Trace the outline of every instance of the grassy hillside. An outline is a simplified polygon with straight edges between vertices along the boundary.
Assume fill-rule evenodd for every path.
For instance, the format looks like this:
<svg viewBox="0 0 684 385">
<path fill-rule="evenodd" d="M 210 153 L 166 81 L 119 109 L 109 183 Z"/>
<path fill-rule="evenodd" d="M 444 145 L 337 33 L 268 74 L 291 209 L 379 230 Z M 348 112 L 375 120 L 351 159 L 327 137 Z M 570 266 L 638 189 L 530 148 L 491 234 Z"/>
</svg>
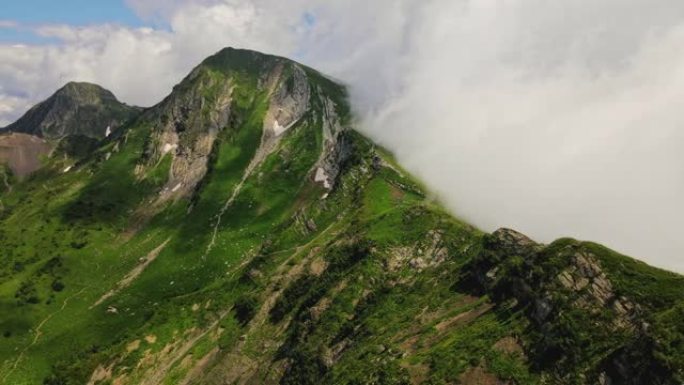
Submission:
<svg viewBox="0 0 684 385">
<path fill-rule="evenodd" d="M 390 154 L 353 130 L 345 90 L 315 71 L 281 58 L 227 48 L 202 63 L 160 104 L 144 112 L 84 157 L 54 157 L 36 174 L 0 192 L 0 384 L 499 384 L 682 383 L 684 363 L 684 277 L 658 270 L 594 244 L 563 239 L 544 247 L 509 229 L 487 235 L 445 212 L 438 202 L 431 201 L 421 185 L 398 166 Z"/>
</svg>

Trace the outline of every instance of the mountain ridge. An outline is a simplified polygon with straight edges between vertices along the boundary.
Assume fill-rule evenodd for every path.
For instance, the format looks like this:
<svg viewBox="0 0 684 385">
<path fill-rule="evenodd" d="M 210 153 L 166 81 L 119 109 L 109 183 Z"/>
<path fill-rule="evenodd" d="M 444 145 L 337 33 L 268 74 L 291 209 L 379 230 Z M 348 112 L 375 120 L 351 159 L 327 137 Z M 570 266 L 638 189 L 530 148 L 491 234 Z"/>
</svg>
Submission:
<svg viewBox="0 0 684 385">
<path fill-rule="evenodd" d="M 316 71 L 285 58 L 228 48 L 204 60 L 157 105 L 140 112 L 83 158 L 53 157 L 31 177 L 0 193 L 0 243 L 3 247 L 0 269 L 0 317 L 0 383 L 87 384 L 271 384 L 358 383 L 397 384 L 481 383 L 494 384 L 644 384 L 678 384 L 684 376 L 684 277 L 644 265 L 596 244 L 563 239 L 544 246 L 513 230 L 501 229 L 489 235 L 452 216 L 386 151 L 355 130 L 345 88 Z"/>
</svg>

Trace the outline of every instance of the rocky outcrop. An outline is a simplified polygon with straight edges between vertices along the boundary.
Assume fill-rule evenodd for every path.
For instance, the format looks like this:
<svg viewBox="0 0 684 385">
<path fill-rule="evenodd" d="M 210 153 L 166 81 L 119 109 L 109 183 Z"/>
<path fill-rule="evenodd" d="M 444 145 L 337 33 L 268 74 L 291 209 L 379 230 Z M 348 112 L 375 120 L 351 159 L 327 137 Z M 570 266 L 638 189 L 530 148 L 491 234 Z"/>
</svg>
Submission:
<svg viewBox="0 0 684 385">
<path fill-rule="evenodd" d="M 311 95 L 311 91 L 308 78 L 306 73 L 301 66 L 297 64 L 293 64 L 287 68 L 292 74 L 283 74 L 284 69 L 282 65 L 275 69 L 275 79 L 270 82 L 274 83 L 269 107 L 264 120 L 264 134 L 268 139 L 280 137 L 301 119 L 304 114 L 309 108 L 309 100 Z M 282 81 L 283 76 L 288 76 L 287 81 Z"/>
<path fill-rule="evenodd" d="M 613 345 L 618 352 L 598 366 L 598 370 L 585 373 L 563 372 L 563 363 L 583 360 L 578 347 L 583 343 L 581 339 L 588 338 L 595 344 L 617 344 L 612 335 L 628 336 L 623 341 L 637 341 L 648 339 L 647 332 L 648 326 L 643 320 L 641 306 L 632 300 L 618 294 L 611 279 L 601 266 L 599 257 L 577 242 L 568 242 L 547 246 L 536 243 L 524 235 L 509 229 L 501 229 L 485 237 L 484 250 L 471 264 L 475 280 L 499 303 L 522 310 L 533 324 L 534 329 L 531 355 L 538 361 L 550 361 L 562 382 L 588 379 L 610 383 L 639 383 L 631 381 L 629 377 L 640 378 L 643 373 L 623 370 L 619 368 L 635 368 L 634 364 L 625 363 L 625 358 L 633 355 L 636 342 L 629 346 Z M 656 362 L 652 358 L 644 362 Z"/>
<path fill-rule="evenodd" d="M 342 124 L 341 120 L 336 111 L 334 102 L 326 97 L 322 97 L 323 111 L 323 146 L 321 155 L 314 168 L 313 175 L 314 181 L 321 184 L 325 189 L 330 190 L 334 187 L 336 180 L 340 173 L 343 162 L 352 154 L 353 150 L 350 140 L 344 136 L 345 129 Z"/>
<path fill-rule="evenodd" d="M 111 92 L 95 84 L 70 82 L 47 99 L 32 108 L 16 122 L 0 130 L 0 132 L 10 132 L 30 134 L 47 139 L 60 139 L 70 135 L 81 135 L 97 139 L 102 139 L 116 131 L 121 126 L 140 112 L 139 108 L 129 106 L 118 101 Z"/>
<path fill-rule="evenodd" d="M 407 266 L 413 270 L 417 271 L 421 271 L 427 268 L 439 266 L 449 258 L 449 250 L 446 246 L 443 239 L 444 235 L 444 230 L 429 230 L 425 235 L 425 239 L 412 246 L 402 246 L 389 248 L 387 253 L 388 257 L 385 263 L 385 267 L 391 272 L 395 272 Z"/>
<path fill-rule="evenodd" d="M 260 144 L 254 156 L 243 175 L 243 180 L 252 175 L 253 171 L 272 153 L 276 150 L 280 141 L 286 133 L 290 129 L 299 122 L 310 107 L 310 99 L 311 91 L 308 77 L 299 64 L 292 64 L 286 65 L 279 62 L 266 77 L 265 83 L 270 95 L 269 107 L 264 118 Z"/>
<path fill-rule="evenodd" d="M 154 165 L 167 155 L 173 158 L 168 181 L 162 192 L 162 198 L 188 195 L 207 172 L 208 160 L 219 131 L 228 125 L 231 114 L 232 92 L 233 86 L 230 81 L 210 76 L 202 67 L 196 69 L 160 104 L 145 114 L 142 118 L 153 123 L 151 139 L 146 147 L 143 161 L 139 167 L 138 173 L 142 173 L 146 166 Z M 212 89 L 211 95 L 206 91 Z"/>
<path fill-rule="evenodd" d="M 590 310 L 610 308 L 616 315 L 615 320 L 616 326 L 620 328 L 634 328 L 638 327 L 637 315 L 640 308 L 639 306 L 623 296 L 618 297 L 615 293 L 611 282 L 601 268 L 595 256 L 589 253 L 579 252 L 571 256 L 571 263 L 555 279 L 566 289 L 579 294 L 574 303 L 578 307 Z"/>
<path fill-rule="evenodd" d="M 541 250 L 543 246 L 538 244 L 523 234 L 511 229 L 502 228 L 495 231 L 489 241 L 492 248 L 496 248 L 504 251 L 510 255 L 526 255 L 530 253 L 537 252 Z"/>
<path fill-rule="evenodd" d="M 572 306 L 592 312 L 603 311 L 607 309 L 615 314 L 615 326 L 622 328 L 634 328 L 638 326 L 637 322 L 639 306 L 625 297 L 617 295 L 610 280 L 601 268 L 597 257 L 588 251 L 567 246 L 552 256 L 544 245 L 538 244 L 522 234 L 510 229 L 498 229 L 487 239 L 485 257 L 478 262 L 486 262 L 478 267 L 479 282 L 492 289 L 497 289 L 503 294 L 506 290 L 519 301 L 533 305 L 532 317 L 538 324 L 543 324 L 552 313 L 560 311 L 552 298 L 552 293 L 566 293 L 565 298 L 569 299 Z M 508 264 L 512 258 L 519 258 L 513 263 L 523 268 L 513 269 Z M 549 259 L 557 259 L 561 262 L 549 263 Z M 551 275 L 547 274 L 559 270 Z"/>
</svg>

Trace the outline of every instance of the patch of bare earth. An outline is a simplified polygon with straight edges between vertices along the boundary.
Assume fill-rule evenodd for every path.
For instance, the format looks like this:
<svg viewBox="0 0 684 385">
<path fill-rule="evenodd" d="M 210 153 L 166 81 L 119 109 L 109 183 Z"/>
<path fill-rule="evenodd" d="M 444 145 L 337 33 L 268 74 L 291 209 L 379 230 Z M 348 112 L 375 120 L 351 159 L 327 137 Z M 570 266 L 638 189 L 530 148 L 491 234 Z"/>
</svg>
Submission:
<svg viewBox="0 0 684 385">
<path fill-rule="evenodd" d="M 191 369 L 187 373 L 183 380 L 178 385 L 186 385 L 190 384 L 192 380 L 199 377 L 216 358 L 220 350 L 217 346 L 204 356 L 195 362 Z"/>
<path fill-rule="evenodd" d="M 52 146 L 44 140 L 36 136 L 19 133 L 10 133 L 8 134 L 0 135 L 0 163 L 4 163 L 8 165 L 12 172 L 19 177 L 23 177 L 35 171 L 41 167 L 41 157 L 49 154 L 52 150 Z"/>
<path fill-rule="evenodd" d="M 93 385 L 111 380 L 112 376 L 112 367 L 105 367 L 101 365 L 95 369 L 90 378 L 87 385 Z"/>
<path fill-rule="evenodd" d="M 488 372 L 481 366 L 476 366 L 465 371 L 459 378 L 458 384 L 471 385 L 512 385 L 512 383 L 508 381 L 501 380 L 492 374 Z"/>
<path fill-rule="evenodd" d="M 395 201 L 401 201 L 405 195 L 404 191 L 397 187 L 392 184 L 390 184 L 390 193 L 392 197 Z"/>
<path fill-rule="evenodd" d="M 491 304 L 482 304 L 474 309 L 461 313 L 442 321 L 435 325 L 435 327 L 439 334 L 462 325 L 468 324 L 488 311 L 492 309 L 493 305 Z"/>
<path fill-rule="evenodd" d="M 526 356 L 522 347 L 519 340 L 512 336 L 508 336 L 499 340 L 494 344 L 493 348 L 498 351 L 512 355 L 516 355 L 526 359 Z"/>
<path fill-rule="evenodd" d="M 429 377 L 429 372 L 430 370 L 428 365 L 420 363 L 418 364 L 410 364 L 406 362 L 401 363 L 401 367 L 405 368 L 408 372 L 411 384 L 418 385 L 424 383 Z"/>
<path fill-rule="evenodd" d="M 326 268 L 327 268 L 328 264 L 323 258 L 320 257 L 313 260 L 310 265 L 309 268 L 311 274 L 318 277 L 318 276 L 322 275 Z"/>
<path fill-rule="evenodd" d="M 139 340 L 134 340 L 127 345 L 126 349 L 128 353 L 130 353 L 139 349 L 141 341 Z"/>
</svg>

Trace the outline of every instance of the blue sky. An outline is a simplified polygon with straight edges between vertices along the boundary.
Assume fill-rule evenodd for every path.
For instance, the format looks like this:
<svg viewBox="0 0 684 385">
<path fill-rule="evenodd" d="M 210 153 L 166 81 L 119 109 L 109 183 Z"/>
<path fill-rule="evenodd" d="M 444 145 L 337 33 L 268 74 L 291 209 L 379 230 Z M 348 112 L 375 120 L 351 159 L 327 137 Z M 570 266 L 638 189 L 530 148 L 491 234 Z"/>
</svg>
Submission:
<svg viewBox="0 0 684 385">
<path fill-rule="evenodd" d="M 17 27 L 0 26 L 0 42 L 23 43 L 30 43 L 42 40 L 31 33 L 30 26 L 50 24 L 88 25 L 92 24 L 115 23 L 132 26 L 142 26 L 142 22 L 133 11 L 123 0 L 4 0 L 0 10 L 0 21 L 10 21 L 18 23 Z"/>
</svg>

